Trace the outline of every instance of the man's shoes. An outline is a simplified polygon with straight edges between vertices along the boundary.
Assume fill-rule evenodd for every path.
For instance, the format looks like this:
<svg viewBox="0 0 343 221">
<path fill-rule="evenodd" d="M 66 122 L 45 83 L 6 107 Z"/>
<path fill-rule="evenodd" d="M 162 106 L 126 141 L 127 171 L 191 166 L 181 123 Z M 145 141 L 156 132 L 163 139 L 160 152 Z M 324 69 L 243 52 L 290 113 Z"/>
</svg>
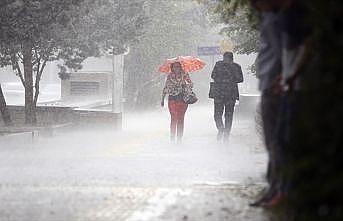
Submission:
<svg viewBox="0 0 343 221">
<path fill-rule="evenodd" d="M 271 198 L 270 199 L 263 202 L 261 202 L 260 206 L 263 208 L 270 209 L 275 207 L 280 204 L 285 197 L 285 195 L 281 192 L 280 191 L 278 192 Z"/>
<path fill-rule="evenodd" d="M 263 197 L 255 202 L 248 204 L 252 207 L 261 207 L 266 209 L 270 209 L 274 208 L 279 205 L 284 200 L 285 196 L 285 194 L 279 191 L 278 192 L 271 196 L 272 197 L 266 197 L 268 196 Z"/>
<path fill-rule="evenodd" d="M 230 142 L 229 141 L 230 132 L 229 131 L 225 131 L 223 137 L 224 142 L 226 143 Z"/>
<path fill-rule="evenodd" d="M 217 141 L 219 141 L 219 142 L 223 140 L 224 136 L 224 132 L 221 128 L 218 132 L 217 137 Z"/>
<path fill-rule="evenodd" d="M 262 191 L 262 194 L 261 192 L 259 199 L 254 202 L 249 204 L 249 206 L 254 207 L 259 207 L 264 203 L 270 200 L 277 192 L 278 191 L 268 188 L 270 189 L 266 189 Z"/>
<path fill-rule="evenodd" d="M 259 199 L 254 202 L 249 204 L 249 206 L 254 207 L 259 207 L 265 202 L 269 200 L 269 196 L 267 195 L 262 196 L 260 199 Z"/>
</svg>

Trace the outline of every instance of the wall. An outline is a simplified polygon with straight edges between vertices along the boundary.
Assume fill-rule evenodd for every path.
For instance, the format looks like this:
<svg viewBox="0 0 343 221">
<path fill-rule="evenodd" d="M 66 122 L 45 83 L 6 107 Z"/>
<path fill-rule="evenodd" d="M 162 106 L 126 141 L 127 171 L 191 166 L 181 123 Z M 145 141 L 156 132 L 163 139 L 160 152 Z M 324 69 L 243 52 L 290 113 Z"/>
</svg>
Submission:
<svg viewBox="0 0 343 221">
<path fill-rule="evenodd" d="M 112 77 L 112 73 L 108 72 L 74 72 L 76 73 L 71 73 L 70 78 L 61 81 L 61 96 L 62 100 L 70 100 L 77 99 L 81 97 L 85 97 L 95 99 L 107 99 L 111 98 L 111 89 Z M 95 82 L 99 83 L 99 93 L 97 94 L 89 94 L 85 93 L 84 95 L 73 95 L 71 92 L 71 86 L 72 82 Z"/>
<path fill-rule="evenodd" d="M 96 126 L 107 126 L 112 127 L 116 129 L 121 129 L 122 115 L 119 113 L 113 113 L 109 111 L 87 110 L 79 110 L 68 107 L 39 106 L 41 107 L 37 107 L 37 116 L 38 126 L 45 126 L 62 124 L 71 123 L 75 126 L 89 127 L 90 128 Z M 25 120 L 24 107 L 22 106 L 8 106 L 11 116 L 11 118 L 16 126 L 24 125 Z M 0 119 L 0 126 L 3 125 L 2 119 Z"/>
</svg>

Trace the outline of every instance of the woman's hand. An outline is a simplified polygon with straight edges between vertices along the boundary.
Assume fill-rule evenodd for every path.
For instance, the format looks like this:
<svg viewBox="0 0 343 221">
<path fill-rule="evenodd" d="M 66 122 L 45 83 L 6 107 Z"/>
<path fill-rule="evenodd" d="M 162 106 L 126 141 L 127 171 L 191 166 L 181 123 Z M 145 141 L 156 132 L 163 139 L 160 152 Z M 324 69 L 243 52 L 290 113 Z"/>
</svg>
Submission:
<svg viewBox="0 0 343 221">
<path fill-rule="evenodd" d="M 161 107 L 164 107 L 164 98 L 161 102 Z"/>
<path fill-rule="evenodd" d="M 193 87 L 193 83 L 190 78 L 189 74 L 185 74 L 183 80 L 185 85 L 189 85 L 189 86 Z"/>
</svg>

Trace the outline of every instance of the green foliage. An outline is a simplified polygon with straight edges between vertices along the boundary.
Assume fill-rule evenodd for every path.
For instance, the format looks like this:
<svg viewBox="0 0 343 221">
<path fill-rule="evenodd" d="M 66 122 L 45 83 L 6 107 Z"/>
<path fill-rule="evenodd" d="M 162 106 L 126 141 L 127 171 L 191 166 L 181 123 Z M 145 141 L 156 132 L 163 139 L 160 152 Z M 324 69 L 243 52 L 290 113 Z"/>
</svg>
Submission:
<svg viewBox="0 0 343 221">
<path fill-rule="evenodd" d="M 258 22 L 258 15 L 256 11 L 252 10 L 248 0 L 197 0 L 208 7 L 208 12 L 212 19 L 215 24 L 222 24 L 226 25 L 222 28 L 221 33 L 229 37 L 234 43 L 234 52 L 241 54 L 247 54 L 256 53 L 258 48 L 259 42 L 259 33 L 256 29 Z"/>
<path fill-rule="evenodd" d="M 122 0 L 99 0 L 86 9 L 89 10 L 89 15 L 83 19 L 80 29 L 82 29 L 90 39 L 85 39 L 88 41 L 100 43 L 103 51 L 109 50 L 115 54 L 120 54 L 124 53 L 129 45 L 135 43 L 138 37 L 143 35 L 144 25 L 147 21 L 147 17 L 142 9 L 146 0 L 134 0 L 130 1 Z"/>
<path fill-rule="evenodd" d="M 138 36 L 142 34 L 143 25 L 145 21 L 145 16 L 141 9 L 144 2 L 143 0 L 134 0 L 130 1 L 122 0 L 62 0 L 58 1 L 52 0 L 14 0 L 3 2 L 0 6 L 0 67 L 11 65 L 25 87 L 26 95 L 25 102 L 27 106 L 35 105 L 37 101 L 39 92 L 39 84 L 42 74 L 47 62 L 56 60 L 64 62 L 62 67 L 65 66 L 74 70 L 78 70 L 82 68 L 81 63 L 87 58 L 93 56 L 98 56 L 110 50 L 112 53 L 119 54 L 126 50 L 127 46 L 136 40 Z M 33 88 L 35 89 L 35 94 L 33 99 L 31 96 Z M 24 71 L 21 69 L 24 65 Z"/>
<path fill-rule="evenodd" d="M 82 61 L 89 56 L 99 56 L 102 51 L 115 48 L 115 53 L 122 53 L 125 49 L 124 47 L 132 42 L 141 33 L 145 19 L 144 14 L 140 13 L 143 2 L 138 0 L 129 2 L 122 0 L 118 1 L 121 5 L 116 5 L 117 2 L 106 0 L 97 1 L 91 0 L 76 0 L 72 1 L 68 0 L 58 1 L 49 0 L 31 1 L 23 1 L 17 0 L 0 9 L 1 15 L 0 19 L 1 29 L 0 43 L 1 47 L 1 56 L 0 65 L 4 66 L 12 64 L 14 54 L 17 61 L 21 54 L 21 46 L 25 38 L 33 44 L 33 48 L 37 54 L 35 58 L 52 61 L 61 59 L 65 61 L 65 65 L 72 69 L 80 69 Z M 35 60 L 33 64 L 39 62 Z"/>
<path fill-rule="evenodd" d="M 342 166 L 343 148 L 342 150 L 343 136 L 342 116 L 343 108 L 342 100 L 343 94 L 342 56 L 343 46 L 343 33 L 342 29 L 343 21 L 343 1 L 301 0 L 296 2 L 305 5 L 305 22 L 312 31 L 306 42 L 308 50 L 307 61 L 301 70 L 302 90 L 288 94 L 290 103 L 288 107 L 292 112 L 292 117 L 288 125 L 282 125 L 288 130 L 283 158 L 288 162 L 283 168 L 285 180 L 290 182 L 290 188 L 279 210 L 281 217 L 277 220 L 304 221 L 314 221 L 323 220 L 338 221 L 343 219 L 343 209 L 342 202 L 343 198 L 342 189 L 343 183 Z M 219 13 L 224 21 L 232 21 L 232 13 L 240 12 L 240 7 L 247 7 L 247 1 L 239 0 L 220 0 L 220 9 Z M 296 16 L 298 22 L 301 22 L 301 16 Z M 293 33 L 293 37 L 297 37 L 297 33 Z M 206 0 L 213 3 L 218 1 Z M 248 12 L 244 17 L 248 18 Z M 229 29 L 227 33 L 234 31 Z"/>
</svg>

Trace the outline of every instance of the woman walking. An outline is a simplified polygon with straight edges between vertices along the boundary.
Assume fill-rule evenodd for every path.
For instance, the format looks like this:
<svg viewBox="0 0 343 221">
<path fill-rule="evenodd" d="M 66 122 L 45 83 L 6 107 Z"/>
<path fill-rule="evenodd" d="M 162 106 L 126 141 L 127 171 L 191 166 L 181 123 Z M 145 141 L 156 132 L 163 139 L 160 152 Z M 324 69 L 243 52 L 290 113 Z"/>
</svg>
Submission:
<svg viewBox="0 0 343 221">
<path fill-rule="evenodd" d="M 171 72 L 168 74 L 164 89 L 163 88 L 161 105 L 163 108 L 164 104 L 165 96 L 168 95 L 168 106 L 171 117 L 170 130 L 170 138 L 173 143 L 177 136 L 177 142 L 181 143 L 183 135 L 184 125 L 184 118 L 186 110 L 187 110 L 188 104 L 184 101 L 185 91 L 192 90 L 193 84 L 188 74 L 184 71 L 180 62 L 175 62 L 170 65 Z"/>
</svg>

